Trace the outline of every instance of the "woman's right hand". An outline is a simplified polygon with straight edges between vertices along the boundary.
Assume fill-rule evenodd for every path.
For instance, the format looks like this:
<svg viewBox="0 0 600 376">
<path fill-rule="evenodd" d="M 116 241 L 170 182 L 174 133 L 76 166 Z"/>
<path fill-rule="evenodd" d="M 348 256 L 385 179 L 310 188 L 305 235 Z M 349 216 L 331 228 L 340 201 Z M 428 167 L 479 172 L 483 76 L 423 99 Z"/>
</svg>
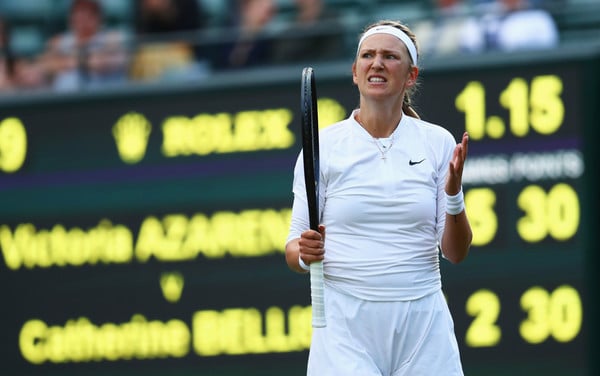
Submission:
<svg viewBox="0 0 600 376">
<path fill-rule="evenodd" d="M 319 231 L 309 230 L 303 232 L 299 240 L 299 256 L 306 265 L 310 265 L 312 262 L 319 261 L 323 261 L 325 252 L 324 246 L 325 238 L 325 225 L 319 225 Z"/>
</svg>

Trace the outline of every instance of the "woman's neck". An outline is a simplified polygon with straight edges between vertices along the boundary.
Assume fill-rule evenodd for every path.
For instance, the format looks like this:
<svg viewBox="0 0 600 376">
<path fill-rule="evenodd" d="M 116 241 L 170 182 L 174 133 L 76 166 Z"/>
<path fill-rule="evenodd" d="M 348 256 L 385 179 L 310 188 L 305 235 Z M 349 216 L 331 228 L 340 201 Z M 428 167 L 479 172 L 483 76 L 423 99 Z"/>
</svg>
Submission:
<svg viewBox="0 0 600 376">
<path fill-rule="evenodd" d="M 386 138 L 391 136 L 391 135 L 397 127 L 403 115 L 401 110 L 399 111 L 371 111 L 362 108 L 355 114 L 355 119 L 373 138 Z"/>
</svg>

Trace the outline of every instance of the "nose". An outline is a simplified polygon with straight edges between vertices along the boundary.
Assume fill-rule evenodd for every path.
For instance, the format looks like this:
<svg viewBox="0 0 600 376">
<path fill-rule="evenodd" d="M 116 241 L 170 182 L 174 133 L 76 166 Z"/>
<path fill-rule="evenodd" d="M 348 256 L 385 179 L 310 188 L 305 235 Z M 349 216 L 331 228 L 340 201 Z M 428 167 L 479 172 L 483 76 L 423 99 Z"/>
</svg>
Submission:
<svg viewBox="0 0 600 376">
<path fill-rule="evenodd" d="M 383 60 L 381 55 L 378 54 L 374 57 L 372 66 L 375 68 L 382 68 L 383 66 Z"/>
</svg>

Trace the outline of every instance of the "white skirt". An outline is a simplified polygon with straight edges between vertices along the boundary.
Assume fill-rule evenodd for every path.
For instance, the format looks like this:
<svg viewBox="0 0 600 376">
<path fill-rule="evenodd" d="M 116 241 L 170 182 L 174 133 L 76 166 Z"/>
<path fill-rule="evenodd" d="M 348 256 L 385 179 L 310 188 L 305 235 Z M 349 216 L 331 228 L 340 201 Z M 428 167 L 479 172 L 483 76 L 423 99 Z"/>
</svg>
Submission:
<svg viewBox="0 0 600 376">
<path fill-rule="evenodd" d="M 325 305 L 328 325 L 324 328 L 313 328 L 307 375 L 320 376 L 435 376 L 441 375 L 452 376 L 462 376 L 463 372 L 452 318 L 443 294 L 441 290 L 435 293 L 413 301 L 396 301 L 390 302 L 366 301 L 338 292 L 326 287 L 325 294 Z"/>
</svg>

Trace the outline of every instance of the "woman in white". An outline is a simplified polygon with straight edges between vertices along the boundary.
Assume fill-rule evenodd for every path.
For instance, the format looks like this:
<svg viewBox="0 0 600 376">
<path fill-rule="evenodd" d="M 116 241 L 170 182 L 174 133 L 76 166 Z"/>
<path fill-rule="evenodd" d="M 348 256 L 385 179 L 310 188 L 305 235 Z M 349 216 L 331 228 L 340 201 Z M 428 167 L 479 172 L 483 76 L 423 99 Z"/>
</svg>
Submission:
<svg viewBox="0 0 600 376">
<path fill-rule="evenodd" d="M 302 157 L 298 158 L 294 174 L 294 199 L 291 228 L 286 245 L 286 262 L 292 270 L 306 273 L 311 262 L 324 260 L 326 328 L 314 328 L 308 364 L 308 375 L 408 376 L 429 375 L 463 375 L 452 319 L 442 292 L 439 265 L 439 253 L 454 264 L 466 258 L 471 243 L 472 233 L 464 208 L 461 178 L 467 153 L 468 135 L 464 133 L 459 144 L 445 128 L 421 120 L 410 105 L 409 93 L 415 88 L 418 74 L 418 52 L 415 37 L 405 25 L 392 21 L 381 21 L 367 27 L 359 42 L 355 61 L 352 66 L 353 80 L 360 93 L 360 106 L 346 119 L 320 131 L 320 231 L 307 230 L 309 226 L 303 175 Z"/>
</svg>

